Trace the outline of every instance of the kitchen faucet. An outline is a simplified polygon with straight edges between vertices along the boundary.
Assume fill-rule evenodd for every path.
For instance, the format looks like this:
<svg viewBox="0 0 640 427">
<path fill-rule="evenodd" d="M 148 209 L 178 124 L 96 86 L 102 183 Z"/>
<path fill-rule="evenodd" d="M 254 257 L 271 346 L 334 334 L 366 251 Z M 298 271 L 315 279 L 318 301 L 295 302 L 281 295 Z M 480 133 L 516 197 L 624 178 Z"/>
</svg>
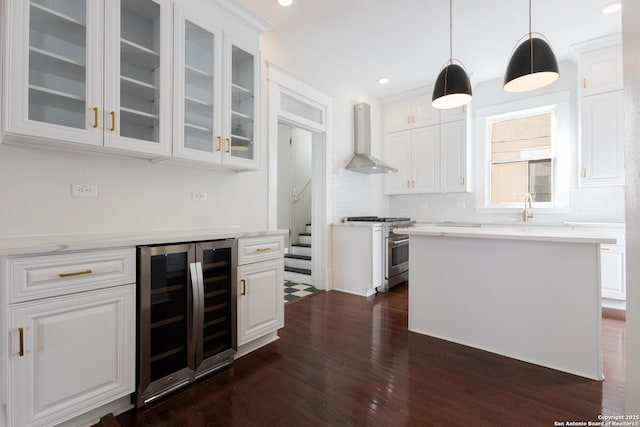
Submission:
<svg viewBox="0 0 640 427">
<path fill-rule="evenodd" d="M 528 219 L 533 218 L 532 205 L 532 197 L 530 193 L 525 194 L 524 203 L 524 208 L 522 214 L 522 220 L 527 223 Z M 527 201 L 529 206 L 527 210 Z"/>
</svg>

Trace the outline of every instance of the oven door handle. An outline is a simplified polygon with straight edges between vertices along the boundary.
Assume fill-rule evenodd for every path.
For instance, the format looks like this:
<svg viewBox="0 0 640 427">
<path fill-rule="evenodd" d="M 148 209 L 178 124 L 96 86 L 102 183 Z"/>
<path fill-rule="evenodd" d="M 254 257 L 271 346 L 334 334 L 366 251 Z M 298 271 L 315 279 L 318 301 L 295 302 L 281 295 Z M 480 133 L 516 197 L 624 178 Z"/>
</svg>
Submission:
<svg viewBox="0 0 640 427">
<path fill-rule="evenodd" d="M 404 239 L 392 241 L 389 241 L 389 246 L 394 247 L 399 245 L 405 243 L 409 242 L 409 238 Z"/>
</svg>

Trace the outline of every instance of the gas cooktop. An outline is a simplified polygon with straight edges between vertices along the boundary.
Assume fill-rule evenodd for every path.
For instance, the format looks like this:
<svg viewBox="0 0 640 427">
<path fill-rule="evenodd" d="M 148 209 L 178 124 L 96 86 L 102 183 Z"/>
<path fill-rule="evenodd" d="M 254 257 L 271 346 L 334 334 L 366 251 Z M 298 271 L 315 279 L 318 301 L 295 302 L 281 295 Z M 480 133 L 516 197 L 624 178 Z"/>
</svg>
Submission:
<svg viewBox="0 0 640 427">
<path fill-rule="evenodd" d="M 400 217 L 388 217 L 366 216 L 359 216 L 357 217 L 347 217 L 347 222 L 403 222 L 410 221 L 410 218 Z"/>
</svg>

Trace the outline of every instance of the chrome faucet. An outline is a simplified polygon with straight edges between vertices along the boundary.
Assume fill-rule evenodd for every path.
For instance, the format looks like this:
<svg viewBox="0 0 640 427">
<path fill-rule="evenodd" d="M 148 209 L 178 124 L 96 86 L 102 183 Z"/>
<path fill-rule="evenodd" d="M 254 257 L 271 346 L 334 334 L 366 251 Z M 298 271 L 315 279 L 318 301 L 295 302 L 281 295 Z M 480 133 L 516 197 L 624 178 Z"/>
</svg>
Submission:
<svg viewBox="0 0 640 427">
<path fill-rule="evenodd" d="M 525 194 L 524 204 L 524 208 L 522 214 L 522 220 L 527 223 L 528 219 L 533 218 L 532 205 L 532 197 L 530 193 Z M 528 203 L 528 210 L 527 207 L 527 201 Z"/>
</svg>

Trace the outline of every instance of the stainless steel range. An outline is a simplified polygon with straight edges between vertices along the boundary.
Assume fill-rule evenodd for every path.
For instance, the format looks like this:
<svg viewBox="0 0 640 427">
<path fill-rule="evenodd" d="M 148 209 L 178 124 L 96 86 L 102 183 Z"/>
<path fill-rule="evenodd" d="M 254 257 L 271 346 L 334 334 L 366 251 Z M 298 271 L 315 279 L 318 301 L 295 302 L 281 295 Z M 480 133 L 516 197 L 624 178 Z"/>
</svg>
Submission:
<svg viewBox="0 0 640 427">
<path fill-rule="evenodd" d="M 409 263 L 409 235 L 394 232 L 396 229 L 409 227 L 416 223 L 408 218 L 367 216 L 359 217 L 348 217 L 347 222 L 369 222 L 380 223 L 382 227 L 382 270 L 383 284 L 376 288 L 377 292 L 387 292 L 392 287 L 398 284 L 408 281 Z"/>
</svg>

